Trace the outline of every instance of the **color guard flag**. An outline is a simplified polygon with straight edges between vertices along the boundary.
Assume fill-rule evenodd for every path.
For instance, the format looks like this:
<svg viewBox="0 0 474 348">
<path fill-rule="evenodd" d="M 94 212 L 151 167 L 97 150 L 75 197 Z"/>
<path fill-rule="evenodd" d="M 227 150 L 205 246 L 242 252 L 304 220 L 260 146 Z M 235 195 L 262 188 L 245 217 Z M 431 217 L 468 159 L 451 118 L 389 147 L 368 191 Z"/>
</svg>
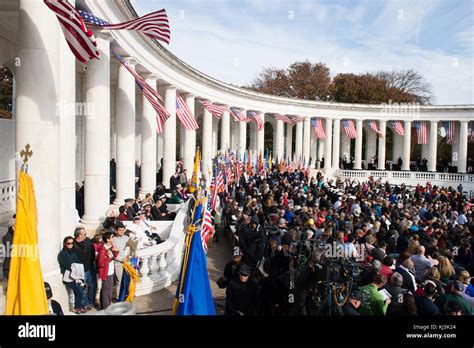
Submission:
<svg viewBox="0 0 474 348">
<path fill-rule="evenodd" d="M 37 229 L 38 217 L 33 181 L 32 177 L 21 170 L 19 176 L 19 184 L 16 213 L 16 222 L 11 251 L 11 259 L 6 300 L 5 315 L 44 315 L 49 314 L 49 310 L 39 258 L 38 241 L 38 233 Z"/>
</svg>

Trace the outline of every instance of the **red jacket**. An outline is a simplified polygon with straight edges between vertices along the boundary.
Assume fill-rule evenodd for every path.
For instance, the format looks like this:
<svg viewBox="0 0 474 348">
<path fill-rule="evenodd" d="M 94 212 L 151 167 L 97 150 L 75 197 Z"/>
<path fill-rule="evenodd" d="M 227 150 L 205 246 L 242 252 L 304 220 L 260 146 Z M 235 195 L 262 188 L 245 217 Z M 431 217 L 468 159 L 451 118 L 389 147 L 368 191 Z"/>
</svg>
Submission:
<svg viewBox="0 0 474 348">
<path fill-rule="evenodd" d="M 107 252 L 107 250 L 104 244 L 102 244 L 99 249 L 98 253 L 97 262 L 98 272 L 99 278 L 103 280 L 104 281 L 106 281 L 108 276 L 108 270 L 109 264 L 112 260 L 109 256 Z M 115 251 L 114 253 L 113 251 L 113 259 L 117 257 L 119 252 Z M 114 248 L 114 246 L 111 247 Z"/>
</svg>

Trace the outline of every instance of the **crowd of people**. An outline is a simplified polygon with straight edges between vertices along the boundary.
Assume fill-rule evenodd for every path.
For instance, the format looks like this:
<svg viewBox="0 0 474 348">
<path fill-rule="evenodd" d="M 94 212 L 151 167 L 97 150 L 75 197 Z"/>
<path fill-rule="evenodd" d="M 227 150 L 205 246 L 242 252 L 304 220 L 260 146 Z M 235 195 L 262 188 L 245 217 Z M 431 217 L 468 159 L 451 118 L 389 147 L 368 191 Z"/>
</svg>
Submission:
<svg viewBox="0 0 474 348">
<path fill-rule="evenodd" d="M 332 260 L 348 260 L 359 270 L 351 283 L 348 294 L 341 293 L 340 309 L 336 313 L 349 315 L 472 315 L 474 307 L 474 261 L 472 253 L 474 226 L 471 201 L 458 189 L 432 186 L 429 182 L 426 186 L 418 185 L 414 188 L 391 185 L 372 178 L 367 182 L 332 180 L 326 182 L 320 172 L 316 178 L 308 179 L 304 171 L 284 172 L 275 167 L 264 175 L 241 176 L 238 182 L 228 183 L 228 189 L 220 194 L 219 222 L 216 226 L 217 237 L 227 231 L 235 243 L 234 253 L 217 285 L 226 289 L 226 315 L 285 315 L 318 313 L 308 303 L 318 307 L 315 290 L 319 283 L 329 282 L 327 278 L 321 278 L 317 268 L 322 266 L 310 258 L 302 262 L 297 250 L 298 245 L 318 246 L 310 250 L 323 250 L 325 262 Z"/>
</svg>

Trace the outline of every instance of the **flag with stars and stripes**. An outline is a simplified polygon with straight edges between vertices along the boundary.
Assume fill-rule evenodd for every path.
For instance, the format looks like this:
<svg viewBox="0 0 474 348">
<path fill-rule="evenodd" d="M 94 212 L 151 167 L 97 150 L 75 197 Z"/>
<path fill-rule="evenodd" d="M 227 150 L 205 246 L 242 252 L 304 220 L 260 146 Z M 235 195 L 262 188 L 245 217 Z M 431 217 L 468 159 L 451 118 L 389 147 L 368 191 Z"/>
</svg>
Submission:
<svg viewBox="0 0 474 348">
<path fill-rule="evenodd" d="M 223 112 L 228 110 L 228 108 L 227 107 L 214 104 L 206 100 L 202 99 L 198 99 L 198 100 L 214 117 L 219 118 L 222 116 Z"/>
<path fill-rule="evenodd" d="M 311 119 L 311 124 L 315 133 L 316 138 L 320 139 L 324 139 L 327 137 L 323 126 L 323 122 L 321 118 L 317 118 L 315 119 Z"/>
<path fill-rule="evenodd" d="M 83 21 L 80 14 L 75 7 L 69 4 L 67 0 L 44 0 L 44 2 L 56 15 L 68 45 L 77 60 L 85 64 L 92 59 L 100 59 L 100 55 L 95 38 L 92 31 L 88 30 Z M 42 20 L 47 20 L 46 18 Z"/>
<path fill-rule="evenodd" d="M 214 230 L 214 219 L 212 215 L 212 210 L 211 205 L 209 200 L 207 200 L 205 206 L 205 210 L 203 218 L 202 226 L 201 231 L 202 246 L 205 252 L 207 253 L 208 249 L 208 242 L 211 237 L 212 237 Z"/>
<path fill-rule="evenodd" d="M 382 133 L 379 129 L 376 121 L 374 120 L 370 120 L 369 123 L 371 129 L 377 134 L 379 138 L 383 138 L 383 134 Z"/>
<path fill-rule="evenodd" d="M 235 121 L 239 121 L 248 123 L 252 120 L 248 117 L 247 118 L 246 112 L 244 112 L 235 107 L 231 107 L 229 110 Z"/>
<path fill-rule="evenodd" d="M 168 119 L 170 115 L 161 103 L 164 101 L 157 91 L 146 82 L 122 57 L 113 51 L 111 51 L 115 58 L 133 75 L 138 86 L 147 100 L 152 106 L 156 113 L 157 129 L 157 133 L 163 133 L 163 127 L 164 123 Z"/>
<path fill-rule="evenodd" d="M 414 124 L 417 134 L 417 143 L 420 144 L 428 144 L 428 135 L 427 122 L 423 121 L 418 121 L 420 122 L 414 122 Z"/>
<path fill-rule="evenodd" d="M 116 24 L 111 24 L 104 20 L 82 9 L 78 11 L 83 20 L 91 26 L 109 30 L 130 30 L 142 32 L 144 34 L 149 37 L 170 44 L 170 30 L 169 21 L 165 9 L 162 9 L 132 20 Z"/>
<path fill-rule="evenodd" d="M 186 130 L 194 130 L 199 129 L 199 126 L 196 120 L 184 99 L 183 98 L 180 94 L 177 94 L 176 99 L 176 113 L 183 126 Z"/>
<path fill-rule="evenodd" d="M 445 128 L 446 134 L 446 143 L 449 144 L 454 144 L 455 137 L 456 133 L 456 121 L 446 121 L 448 122 L 444 122 L 443 127 Z"/>
<path fill-rule="evenodd" d="M 403 136 L 405 135 L 404 126 L 403 126 L 401 121 L 391 121 L 392 128 L 398 135 Z"/>
<path fill-rule="evenodd" d="M 261 118 L 259 114 L 257 112 L 253 111 L 249 111 L 249 114 L 251 118 L 255 121 L 257 125 L 258 131 L 262 131 L 264 128 L 264 123 Z"/>
<path fill-rule="evenodd" d="M 342 120 L 342 126 L 347 136 L 351 139 L 356 139 L 357 137 L 357 133 L 353 120 Z"/>
</svg>

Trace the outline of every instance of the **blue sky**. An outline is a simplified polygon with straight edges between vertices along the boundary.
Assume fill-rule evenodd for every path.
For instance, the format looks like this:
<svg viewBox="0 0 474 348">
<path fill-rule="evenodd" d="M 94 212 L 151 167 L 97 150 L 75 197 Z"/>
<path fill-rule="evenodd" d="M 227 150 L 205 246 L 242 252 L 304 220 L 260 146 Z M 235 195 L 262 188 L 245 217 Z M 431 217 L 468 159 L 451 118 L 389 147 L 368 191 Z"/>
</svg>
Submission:
<svg viewBox="0 0 474 348">
<path fill-rule="evenodd" d="M 225 82 L 237 85 L 248 85 L 264 67 L 285 68 L 293 62 L 308 59 L 313 62 L 325 62 L 333 74 L 348 72 L 358 73 L 397 69 L 412 68 L 423 74 L 432 87 L 435 97 L 435 104 L 474 104 L 474 1 L 469 0 L 257 0 L 130 0 L 140 15 L 163 8 L 167 10 L 172 32 L 171 43 L 167 48 L 181 59 L 204 73 Z"/>
</svg>

